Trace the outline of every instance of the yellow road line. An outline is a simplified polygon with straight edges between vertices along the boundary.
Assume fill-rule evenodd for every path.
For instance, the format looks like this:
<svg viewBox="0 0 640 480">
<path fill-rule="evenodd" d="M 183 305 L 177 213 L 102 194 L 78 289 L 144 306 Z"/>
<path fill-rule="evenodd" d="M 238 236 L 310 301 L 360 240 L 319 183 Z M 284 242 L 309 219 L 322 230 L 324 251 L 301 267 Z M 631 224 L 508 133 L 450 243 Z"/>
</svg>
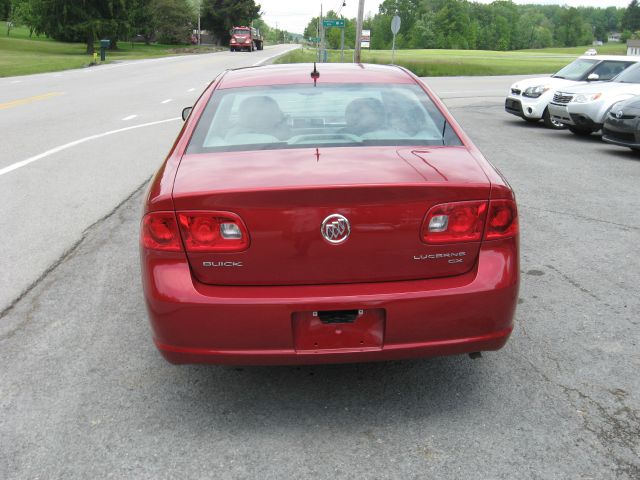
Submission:
<svg viewBox="0 0 640 480">
<path fill-rule="evenodd" d="M 31 103 L 49 98 L 60 96 L 65 94 L 61 92 L 51 92 L 45 94 L 29 97 L 12 101 L 5 103 L 0 103 L 0 110 L 6 109 L 22 105 Z"/>
</svg>

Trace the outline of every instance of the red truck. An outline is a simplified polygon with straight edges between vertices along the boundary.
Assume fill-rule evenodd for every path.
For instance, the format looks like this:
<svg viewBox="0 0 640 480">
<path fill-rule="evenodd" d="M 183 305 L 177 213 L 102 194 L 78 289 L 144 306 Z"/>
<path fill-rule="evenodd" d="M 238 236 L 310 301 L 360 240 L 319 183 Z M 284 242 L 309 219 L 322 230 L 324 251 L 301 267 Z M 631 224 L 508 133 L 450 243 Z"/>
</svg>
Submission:
<svg viewBox="0 0 640 480">
<path fill-rule="evenodd" d="M 246 50 L 250 52 L 256 50 L 263 50 L 263 39 L 259 31 L 253 27 L 237 26 L 230 30 L 230 52 Z"/>
</svg>

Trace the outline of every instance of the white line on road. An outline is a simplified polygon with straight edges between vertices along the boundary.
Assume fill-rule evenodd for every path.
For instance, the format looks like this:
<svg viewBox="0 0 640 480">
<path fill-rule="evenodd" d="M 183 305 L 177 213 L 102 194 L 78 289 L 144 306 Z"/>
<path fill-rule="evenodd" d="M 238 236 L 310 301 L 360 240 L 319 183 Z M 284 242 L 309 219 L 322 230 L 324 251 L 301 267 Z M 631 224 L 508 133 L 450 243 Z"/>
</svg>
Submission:
<svg viewBox="0 0 640 480">
<path fill-rule="evenodd" d="M 135 114 L 133 114 L 123 118 L 122 120 L 125 121 L 131 120 L 137 117 L 137 115 Z"/>
<path fill-rule="evenodd" d="M 298 46 L 278 53 L 265 58 L 253 64 L 252 66 L 258 66 L 272 59 L 294 50 L 295 50 L 302 47 Z"/>
<path fill-rule="evenodd" d="M 9 82 L 12 84 L 16 84 L 21 83 L 21 80 L 16 80 Z"/>
<path fill-rule="evenodd" d="M 82 138 L 51 149 L 37 155 L 10 165 L 4 168 L 0 169 L 0 176 L 23 167 L 29 164 L 42 159 L 59 152 L 75 146 L 89 141 L 105 137 L 111 135 L 135 129 L 157 125 L 174 121 L 183 120 L 179 117 L 175 117 L 167 119 L 131 126 L 102 133 Z"/>
</svg>

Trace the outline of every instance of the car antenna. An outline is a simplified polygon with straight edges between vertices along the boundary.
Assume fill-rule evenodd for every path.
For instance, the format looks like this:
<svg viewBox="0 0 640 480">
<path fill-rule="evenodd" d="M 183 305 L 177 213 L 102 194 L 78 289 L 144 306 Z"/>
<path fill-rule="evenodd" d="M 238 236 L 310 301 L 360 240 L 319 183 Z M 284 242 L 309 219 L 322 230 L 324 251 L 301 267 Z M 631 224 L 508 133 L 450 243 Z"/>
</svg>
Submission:
<svg viewBox="0 0 640 480">
<path fill-rule="evenodd" d="M 314 68 L 312 72 L 311 73 L 311 77 L 314 81 L 314 88 L 316 85 L 317 80 L 320 76 L 320 74 L 317 70 L 316 66 L 316 62 L 314 62 Z"/>
</svg>

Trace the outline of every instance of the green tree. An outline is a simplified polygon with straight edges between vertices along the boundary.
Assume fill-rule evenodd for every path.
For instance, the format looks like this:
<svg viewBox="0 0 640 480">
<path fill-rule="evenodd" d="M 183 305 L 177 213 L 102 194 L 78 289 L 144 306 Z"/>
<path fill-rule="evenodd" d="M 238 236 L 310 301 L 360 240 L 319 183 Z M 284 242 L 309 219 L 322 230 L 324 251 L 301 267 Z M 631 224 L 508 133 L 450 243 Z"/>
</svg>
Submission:
<svg viewBox="0 0 640 480">
<path fill-rule="evenodd" d="M 625 11 L 622 21 L 622 26 L 624 30 L 636 31 L 636 30 L 640 29 L 640 6 L 637 0 L 632 0 Z"/>
<path fill-rule="evenodd" d="M 93 53 L 96 38 L 104 37 L 112 39 L 112 48 L 116 48 L 118 38 L 126 36 L 130 28 L 129 23 L 128 10 L 134 0 L 32 0 L 31 7 L 35 24 L 28 25 L 38 33 L 43 33 L 57 40 L 66 41 L 84 41 L 87 47 L 87 53 Z"/>
<path fill-rule="evenodd" d="M 260 14 L 260 5 L 256 4 L 254 0 L 202 0 L 202 26 L 212 32 L 223 44 L 227 43 L 230 37 L 229 30 L 235 26 L 249 26 L 251 22 L 259 18 Z"/>
<path fill-rule="evenodd" d="M 6 20 L 8 21 L 10 16 L 11 4 L 12 4 L 11 0 L 0 0 L 0 20 Z"/>
<path fill-rule="evenodd" d="M 162 43 L 173 44 L 187 43 L 191 32 L 195 26 L 196 17 L 196 13 L 193 9 L 192 4 L 185 0 L 152 0 L 149 6 L 150 17 L 149 21 L 152 22 L 152 27 L 155 29 L 158 41 Z"/>
<path fill-rule="evenodd" d="M 556 31 L 556 35 L 562 46 L 570 47 L 580 45 L 584 40 L 584 28 L 582 16 L 577 9 L 572 7 L 563 11 L 561 15 L 560 27 Z"/>
</svg>

